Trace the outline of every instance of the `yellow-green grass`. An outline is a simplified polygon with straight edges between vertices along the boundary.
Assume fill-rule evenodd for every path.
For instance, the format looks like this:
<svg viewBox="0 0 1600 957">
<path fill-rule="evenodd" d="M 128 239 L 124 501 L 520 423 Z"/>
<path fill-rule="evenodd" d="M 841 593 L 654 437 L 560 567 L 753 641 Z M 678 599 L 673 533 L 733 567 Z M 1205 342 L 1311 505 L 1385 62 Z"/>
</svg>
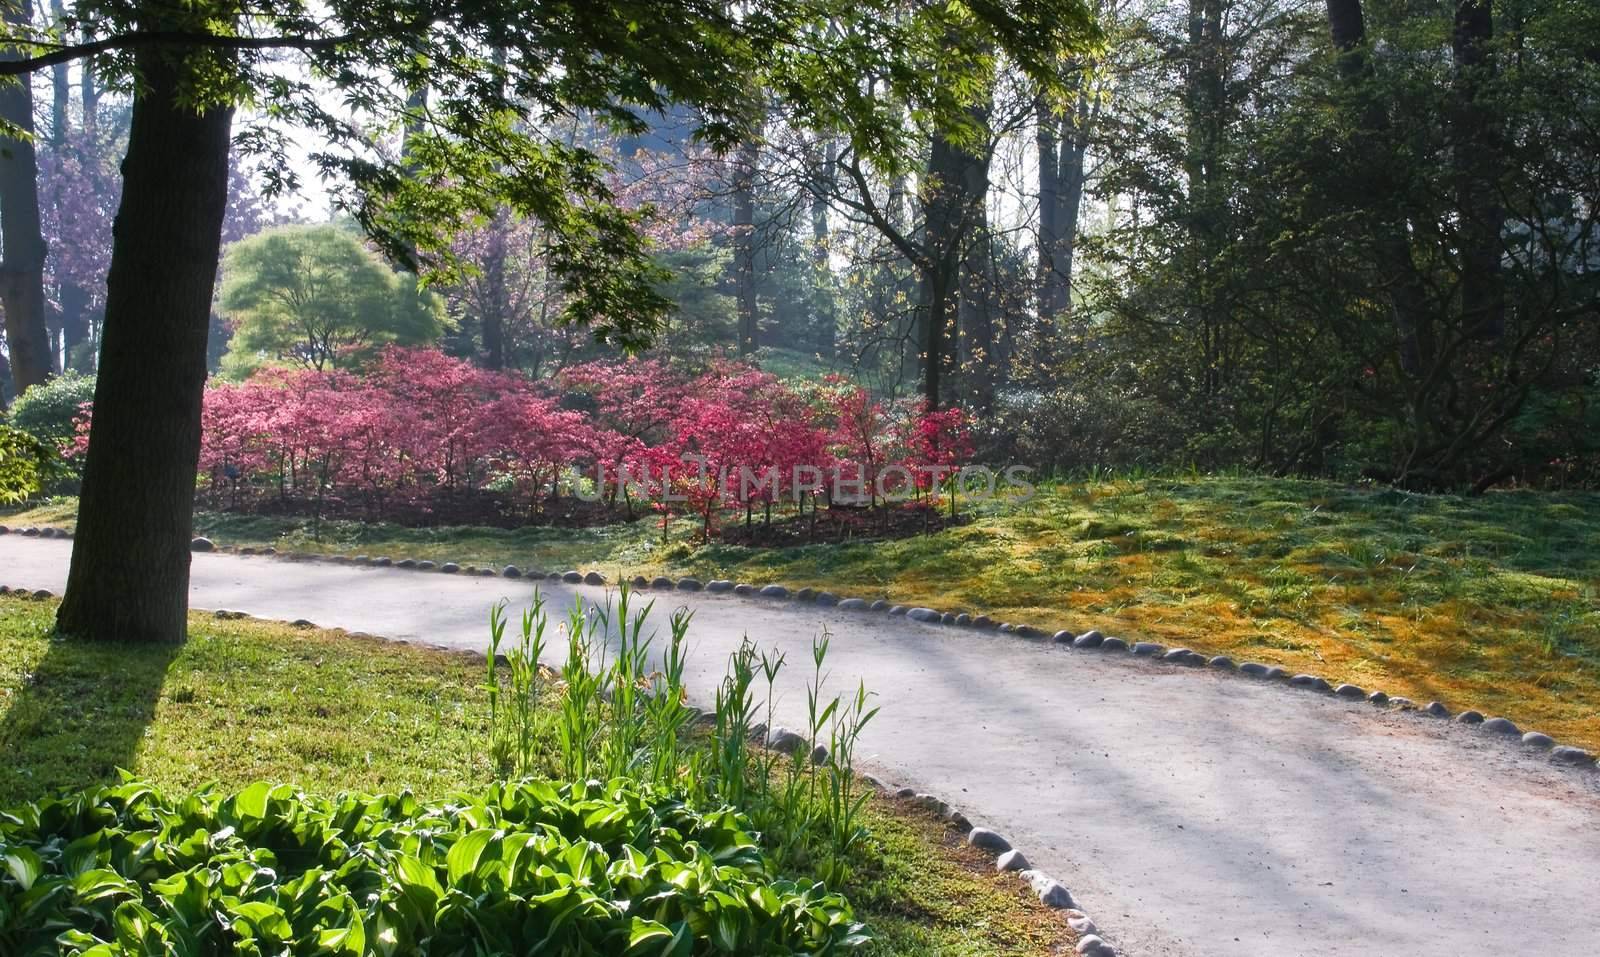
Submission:
<svg viewBox="0 0 1600 957">
<path fill-rule="evenodd" d="M 191 614 L 189 642 L 181 646 L 118 645 L 56 639 L 50 634 L 56 602 L 0 597 L 0 807 L 112 779 L 122 767 L 166 789 L 191 789 L 210 783 L 234 789 L 258 778 L 295 783 L 314 793 L 410 789 L 423 797 L 438 797 L 490 781 L 482 665 L 468 656 L 273 623 Z M 856 874 L 843 889 L 880 938 L 866 953 L 888 957 L 923 955 L 1041 957 L 1073 939 L 1061 920 L 1028 897 L 1015 877 L 997 877 L 988 863 L 951 846 L 951 830 L 935 820 L 888 801 L 873 801 L 864 818 L 873 835 L 859 856 Z M 557 762 L 553 744 L 542 753 L 548 770 Z"/>
<path fill-rule="evenodd" d="M 598 569 L 609 575 L 668 574 L 821 587 L 843 594 L 967 611 L 1050 629 L 1092 629 L 1282 666 L 1411 698 L 1506 715 L 1521 725 L 1591 748 L 1600 747 L 1600 494 L 1506 491 L 1476 497 L 1426 496 L 1326 482 L 1249 477 L 1165 477 L 1051 485 L 1029 503 L 987 508 L 969 524 L 913 539 L 766 550 L 690 543 L 691 523 L 676 524 L 666 545 L 653 521 L 588 530 L 409 529 L 352 523 L 325 524 L 314 537 L 304 521 L 201 514 L 198 525 L 220 541 L 311 551 L 379 554 L 551 569 Z M 56 505 L 6 521 L 41 523 L 70 514 L 70 505 Z"/>
</svg>

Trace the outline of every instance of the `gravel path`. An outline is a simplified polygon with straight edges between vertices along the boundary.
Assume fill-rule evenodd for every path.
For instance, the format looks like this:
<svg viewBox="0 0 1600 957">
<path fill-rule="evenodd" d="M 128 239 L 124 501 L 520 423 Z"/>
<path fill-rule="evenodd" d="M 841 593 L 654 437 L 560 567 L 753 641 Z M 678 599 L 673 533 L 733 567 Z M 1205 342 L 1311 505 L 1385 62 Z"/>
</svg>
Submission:
<svg viewBox="0 0 1600 957">
<path fill-rule="evenodd" d="M 706 700 L 743 634 L 789 654 L 778 723 L 801 724 L 810 639 L 823 626 L 833 634 L 829 690 L 843 694 L 863 678 L 883 706 L 859 750 L 884 779 L 942 796 L 977 823 L 1001 831 L 1037 866 L 1060 878 L 1123 954 L 1173 957 L 1410 954 L 1443 957 L 1505 954 L 1590 957 L 1600 937 L 1600 772 L 1557 768 L 1495 735 L 1431 718 L 1382 712 L 1368 704 L 1223 674 L 868 613 L 720 594 L 657 593 L 657 621 L 679 604 L 692 607 L 690 687 Z M 192 605 L 475 649 L 485 644 L 488 606 L 502 596 L 526 604 L 533 587 L 527 582 L 216 554 L 194 555 Z M 0 584 L 61 590 L 71 542 L 0 538 Z M 557 607 L 602 594 L 600 587 L 540 584 Z"/>
</svg>

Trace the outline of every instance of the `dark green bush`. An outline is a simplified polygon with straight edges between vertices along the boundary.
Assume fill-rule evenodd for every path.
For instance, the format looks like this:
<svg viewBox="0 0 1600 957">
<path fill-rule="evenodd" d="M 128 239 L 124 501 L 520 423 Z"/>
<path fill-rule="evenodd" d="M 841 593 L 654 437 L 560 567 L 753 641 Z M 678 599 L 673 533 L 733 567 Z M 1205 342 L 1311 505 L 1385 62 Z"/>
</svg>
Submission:
<svg viewBox="0 0 1600 957">
<path fill-rule="evenodd" d="M 58 447 L 70 444 L 76 437 L 76 419 L 83 404 L 93 401 L 96 378 L 73 372 L 69 372 L 30 389 L 14 402 L 11 412 L 11 421 L 14 426 Z"/>
<path fill-rule="evenodd" d="M 235 794 L 170 798 L 141 783 L 129 781 L 0 812 L 0 952 L 10 957 L 33 955 L 275 954 L 426 955 L 526 954 L 573 955 L 830 954 L 852 949 L 867 939 L 843 900 L 817 885 L 773 879 L 742 818 L 730 810 L 699 814 L 667 795 L 626 782 L 557 786 L 541 783 L 499 785 L 441 802 L 421 803 L 408 794 L 316 799 L 285 785 L 254 784 Z"/>
<path fill-rule="evenodd" d="M 68 471 L 65 462 L 53 446 L 25 431 L 0 424 L 0 504 L 15 504 L 27 499 L 64 478 Z"/>
</svg>

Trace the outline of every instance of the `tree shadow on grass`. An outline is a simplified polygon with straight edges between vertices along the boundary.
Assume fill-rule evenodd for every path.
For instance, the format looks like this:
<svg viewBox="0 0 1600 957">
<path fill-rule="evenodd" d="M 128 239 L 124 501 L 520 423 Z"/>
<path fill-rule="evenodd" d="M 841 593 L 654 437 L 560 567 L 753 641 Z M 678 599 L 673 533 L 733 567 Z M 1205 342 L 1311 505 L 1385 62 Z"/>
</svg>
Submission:
<svg viewBox="0 0 1600 957">
<path fill-rule="evenodd" d="M 64 789 L 75 789 L 117 780 L 117 768 L 133 768 L 144 733 L 154 718 L 168 670 L 182 649 L 182 645 L 101 643 L 52 637 L 43 657 L 25 671 L 20 681 L 0 703 L 0 807 L 36 799 Z"/>
</svg>

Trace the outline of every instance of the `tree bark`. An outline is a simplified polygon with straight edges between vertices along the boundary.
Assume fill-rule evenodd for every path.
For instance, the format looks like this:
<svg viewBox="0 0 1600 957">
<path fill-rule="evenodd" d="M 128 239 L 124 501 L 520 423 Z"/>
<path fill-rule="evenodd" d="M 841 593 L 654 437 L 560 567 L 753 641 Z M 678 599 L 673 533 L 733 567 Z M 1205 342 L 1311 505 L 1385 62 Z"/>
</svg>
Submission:
<svg viewBox="0 0 1600 957">
<path fill-rule="evenodd" d="M 71 368 L 86 371 L 92 370 L 92 356 L 87 355 L 89 292 L 76 283 L 61 277 L 58 271 L 58 290 L 62 344 L 61 364 L 63 369 Z M 59 157 L 69 150 L 70 118 L 70 105 L 73 93 L 67 64 L 59 64 L 52 68 L 52 118 L 51 145 Z M 84 104 L 86 112 L 94 103 L 92 71 L 86 61 L 83 65 L 84 75 Z M 59 26 L 64 24 L 66 15 L 64 0 L 51 0 L 51 12 L 54 22 Z M 85 131 L 92 128 L 92 121 L 85 115 Z M 66 187 L 57 176 L 57 191 Z M 82 145 L 89 146 L 86 136 Z M 53 200 L 59 204 L 59 196 Z"/>
<path fill-rule="evenodd" d="M 1453 156 L 1460 235 L 1461 304 L 1462 320 L 1470 335 L 1496 339 L 1504 330 L 1505 300 L 1501 277 L 1504 212 L 1497 195 L 1500 149 L 1492 109 L 1483 102 L 1483 87 L 1493 76 L 1495 65 L 1490 47 L 1494 34 L 1490 0 L 1457 0 L 1452 45 L 1455 67 L 1455 95 L 1457 102 Z"/>
<path fill-rule="evenodd" d="M 830 259 L 831 251 L 827 196 L 833 192 L 833 181 L 837 159 L 837 144 L 831 140 L 823 145 L 813 176 L 818 180 L 811 194 L 810 213 L 812 232 L 811 258 L 818 314 L 816 319 L 820 333 L 819 340 L 819 352 L 823 359 L 830 361 L 835 358 L 837 346 L 837 315 L 833 276 Z"/>
<path fill-rule="evenodd" d="M 979 408 L 987 410 L 991 407 L 995 381 L 995 368 L 990 358 L 993 323 L 992 292 L 993 254 L 986 202 L 990 184 L 990 151 L 986 142 L 980 150 L 960 150 L 961 173 L 959 183 L 961 216 L 959 242 L 961 250 L 957 315 L 957 355 L 962 376 L 969 384 L 971 397 Z M 974 105 L 968 113 L 981 129 L 988 131 L 993 102 L 985 101 Z"/>
<path fill-rule="evenodd" d="M 1364 15 L 1360 0 L 1326 0 L 1331 36 L 1334 44 L 1339 53 L 1341 74 L 1347 79 L 1359 78 L 1365 71 L 1365 55 L 1362 46 L 1365 41 Z"/>
<path fill-rule="evenodd" d="M 18 394 L 47 380 L 55 367 L 46 323 L 43 272 L 46 250 L 41 228 L 37 187 L 37 160 L 32 140 L 17 140 L 0 138 L 0 243 L 4 243 L 0 261 L 0 306 L 4 309 L 11 368 Z M 31 135 L 34 129 L 32 89 L 26 76 L 0 86 L 0 117 Z M 19 0 L 5 0 L 2 17 L 10 27 L 27 27 L 32 9 Z M 15 48 L 0 53 L 0 59 L 19 59 Z"/>
<path fill-rule="evenodd" d="M 1196 253 L 1195 271 L 1199 274 L 1193 296 L 1193 315 L 1200 341 L 1202 390 L 1206 396 L 1215 396 L 1221 389 L 1219 366 L 1223 333 L 1219 307 L 1213 291 L 1218 285 L 1212 275 L 1221 250 L 1222 212 L 1215 185 L 1220 174 L 1223 75 L 1220 0 L 1190 0 L 1188 26 L 1189 45 L 1186 84 L 1186 135 L 1185 176 L 1188 192 L 1187 226 L 1192 250 Z"/>
<path fill-rule="evenodd" d="M 923 397 L 929 409 L 939 408 L 942 398 L 942 383 L 947 359 L 949 332 L 956 318 L 956 299 L 963 228 L 962 179 L 966 158 L 961 150 L 939 132 L 932 135 L 927 182 L 924 189 L 925 205 L 918 306 Z"/>
<path fill-rule="evenodd" d="M 484 367 L 493 370 L 502 370 L 505 366 L 505 328 L 507 315 L 506 270 L 507 253 L 505 235 L 509 219 L 507 209 L 499 209 L 490 225 L 483 269 L 484 295 L 480 304 L 480 320 Z"/>
<path fill-rule="evenodd" d="M 1036 145 L 1039 213 L 1037 283 L 1039 291 L 1039 318 L 1041 327 L 1051 321 L 1065 306 L 1067 299 L 1065 278 L 1055 259 L 1060 227 L 1058 217 L 1061 206 L 1059 198 L 1061 168 L 1060 163 L 1060 140 L 1061 120 L 1050 104 L 1041 98 L 1036 110 L 1037 116 Z"/>
<path fill-rule="evenodd" d="M 1357 98 L 1358 120 L 1362 127 L 1356 139 L 1358 162 L 1362 163 L 1371 186 L 1371 202 L 1383 211 L 1383 220 L 1377 224 L 1373 252 L 1388 285 L 1390 310 L 1398 344 L 1398 362 L 1404 373 L 1414 376 L 1421 374 L 1423 352 L 1419 324 L 1426 315 L 1426 295 L 1411 256 L 1405 217 L 1387 198 L 1391 193 L 1379 164 L 1385 152 L 1382 141 L 1390 123 L 1381 105 L 1365 86 L 1372 79 L 1365 51 L 1366 36 L 1361 0 L 1326 0 L 1331 36 L 1339 57 L 1339 71 L 1347 87 Z"/>
<path fill-rule="evenodd" d="M 71 96 L 71 89 L 68 64 L 62 63 L 52 67 L 52 119 L 51 142 L 53 147 L 58 149 L 64 146 L 69 128 L 69 120 L 68 115 Z M 66 15 L 64 0 L 51 0 L 50 6 L 53 23 L 59 28 L 63 27 Z"/>
<path fill-rule="evenodd" d="M 99 374 L 69 579 L 57 620 L 60 631 L 89 639 L 176 642 L 185 639 L 195 477 L 200 441 L 208 323 L 226 203 L 231 107 L 214 106 L 199 112 L 178 99 L 183 67 L 154 49 L 138 58 L 145 87 L 134 103 L 128 146 L 123 165 L 123 193 L 114 226 Z"/>
<path fill-rule="evenodd" d="M 1095 113 L 1087 91 L 1079 90 L 1070 121 L 1063 124 L 1060 146 L 1056 200 L 1057 206 L 1054 217 L 1056 230 L 1053 258 L 1059 278 L 1059 313 L 1065 315 L 1072 311 L 1071 293 L 1077 234 L 1086 184 L 1086 160 L 1090 129 Z"/>
<path fill-rule="evenodd" d="M 97 128 L 98 106 L 100 94 L 93 68 L 92 60 L 83 60 L 80 65 L 81 74 L 80 81 L 81 108 L 82 112 L 81 121 L 86 132 L 92 133 Z M 90 29 L 86 26 L 82 34 L 86 42 L 90 38 Z"/>
<path fill-rule="evenodd" d="M 735 281 L 738 328 L 738 351 L 740 355 L 751 355 L 757 347 L 757 311 L 755 278 L 754 179 L 758 153 L 758 146 L 752 141 L 742 145 L 735 159 L 733 178 L 733 265 Z"/>
</svg>

